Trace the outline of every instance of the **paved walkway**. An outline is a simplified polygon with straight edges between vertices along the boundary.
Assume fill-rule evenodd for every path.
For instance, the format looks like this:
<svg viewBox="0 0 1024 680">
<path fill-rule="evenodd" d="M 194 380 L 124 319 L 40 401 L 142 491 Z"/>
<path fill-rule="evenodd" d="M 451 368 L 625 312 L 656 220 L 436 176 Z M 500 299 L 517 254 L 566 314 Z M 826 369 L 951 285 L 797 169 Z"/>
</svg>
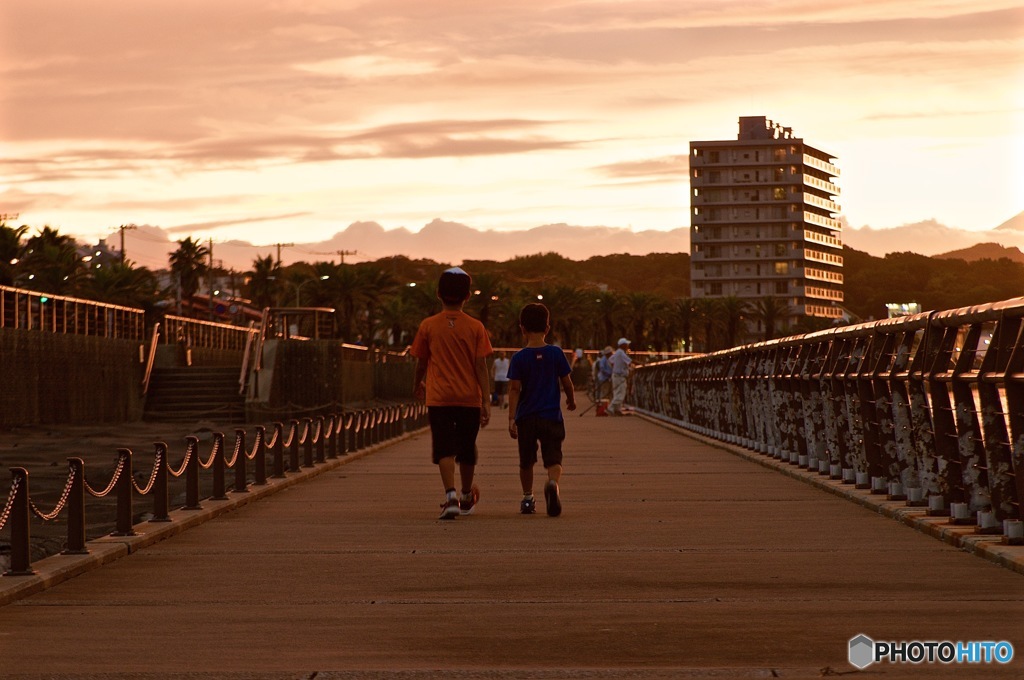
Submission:
<svg viewBox="0 0 1024 680">
<path fill-rule="evenodd" d="M 562 517 L 520 516 L 516 453 L 498 412 L 495 425 L 481 432 L 479 482 L 483 496 L 477 514 L 444 523 L 435 519 L 441 496 L 436 468 L 429 464 L 429 437 L 422 433 L 363 456 L 0 609 L 0 677 L 290 678 L 713 678 L 815 678 L 854 670 L 847 662 L 847 640 L 861 632 L 877 640 L 1009 640 L 1018 653 L 1010 667 L 869 666 L 872 677 L 1024 677 L 1024 577 L 834 495 L 642 419 L 568 416 Z"/>
</svg>

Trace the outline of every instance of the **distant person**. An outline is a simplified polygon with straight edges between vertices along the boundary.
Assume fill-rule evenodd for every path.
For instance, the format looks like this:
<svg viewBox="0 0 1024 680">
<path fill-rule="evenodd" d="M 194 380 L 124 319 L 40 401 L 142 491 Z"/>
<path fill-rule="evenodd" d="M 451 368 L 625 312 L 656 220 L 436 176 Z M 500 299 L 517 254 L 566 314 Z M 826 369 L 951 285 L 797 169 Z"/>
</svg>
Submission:
<svg viewBox="0 0 1024 680">
<path fill-rule="evenodd" d="M 612 379 L 612 369 L 610 358 L 613 354 L 613 350 L 611 346 L 606 346 L 602 351 L 594 365 L 595 402 L 611 396 L 612 388 L 611 377 Z"/>
<path fill-rule="evenodd" d="M 618 349 L 612 354 L 610 361 L 612 372 L 612 399 L 608 408 L 608 414 L 616 416 L 624 415 L 622 408 L 625 400 L 629 371 L 632 360 L 627 353 L 631 344 L 629 340 L 623 337 L 618 340 Z"/>
<path fill-rule="evenodd" d="M 480 428 L 486 426 L 490 419 L 489 378 L 487 374 L 486 358 L 493 352 L 484 324 L 461 311 L 470 296 L 471 278 L 462 268 L 455 267 L 442 272 L 437 287 L 437 296 L 442 302 L 442 312 L 422 320 L 409 352 L 418 359 L 415 372 L 414 387 L 416 398 L 426 400 L 432 439 L 432 461 L 438 466 L 445 493 L 440 519 L 449 520 L 461 514 L 470 514 L 479 499 L 479 488 L 473 483 L 477 457 L 476 440 Z M 455 477 L 456 463 L 459 467 L 462 496 L 456 494 Z"/>
<path fill-rule="evenodd" d="M 520 478 L 523 495 L 520 505 L 521 514 L 532 514 L 536 511 L 533 491 L 534 471 L 539 443 L 543 464 L 549 478 L 544 487 L 547 515 L 554 517 L 560 515 L 562 510 L 559 487 L 563 459 L 562 444 L 566 436 L 560 403 L 559 388 L 565 394 L 567 410 L 573 411 L 577 408 L 569 363 L 560 346 L 546 344 L 545 338 L 550 329 L 549 311 L 543 304 L 532 303 L 526 305 L 520 312 L 520 327 L 525 339 L 525 347 L 512 356 L 509 369 L 509 435 L 518 441 Z"/>
<path fill-rule="evenodd" d="M 502 409 L 507 408 L 508 398 L 507 394 L 508 390 L 508 370 L 510 361 L 505 352 L 499 352 L 493 364 L 492 368 L 495 391 L 495 405 Z"/>
</svg>

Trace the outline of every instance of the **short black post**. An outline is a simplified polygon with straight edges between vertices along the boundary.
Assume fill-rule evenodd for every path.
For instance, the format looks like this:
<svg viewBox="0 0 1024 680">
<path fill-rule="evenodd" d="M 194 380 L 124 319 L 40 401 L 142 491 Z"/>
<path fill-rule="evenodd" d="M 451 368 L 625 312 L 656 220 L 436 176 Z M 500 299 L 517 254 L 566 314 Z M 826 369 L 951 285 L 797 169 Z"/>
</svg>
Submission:
<svg viewBox="0 0 1024 680">
<path fill-rule="evenodd" d="M 112 536 L 131 536 L 135 535 L 132 524 L 132 502 L 133 484 L 132 453 L 130 449 L 119 449 L 119 475 L 115 483 L 116 499 L 116 526 Z"/>
<path fill-rule="evenodd" d="M 36 573 L 31 567 L 30 536 L 30 506 L 28 476 L 28 471 L 23 468 L 11 468 L 13 498 L 8 520 L 11 526 L 11 562 L 9 570 L 3 574 L 7 576 L 23 576 L 32 575 Z"/>
<path fill-rule="evenodd" d="M 72 482 L 67 501 L 68 512 L 67 547 L 62 553 L 67 555 L 80 554 L 89 554 L 86 545 L 85 497 L 85 474 L 84 461 L 79 458 L 68 458 L 69 471 L 72 476 Z"/>
<path fill-rule="evenodd" d="M 303 467 L 309 468 L 314 466 L 313 459 L 313 442 L 312 419 L 308 417 L 302 419 L 302 428 L 303 434 L 302 438 L 303 448 Z"/>
<path fill-rule="evenodd" d="M 235 447 L 236 453 L 234 464 L 235 479 L 233 491 L 237 493 L 248 493 L 247 474 L 246 429 L 236 429 L 236 443 Z"/>
<path fill-rule="evenodd" d="M 337 458 L 337 453 L 338 421 L 339 417 L 336 415 L 330 415 L 327 420 L 328 427 L 326 431 L 327 437 L 327 459 L 333 459 Z"/>
<path fill-rule="evenodd" d="M 166 445 L 158 442 L 154 444 L 155 448 L 154 464 L 156 468 L 153 491 L 154 497 L 153 516 L 150 522 L 171 522 L 169 515 L 169 478 Z"/>
<path fill-rule="evenodd" d="M 323 416 L 318 416 L 316 420 L 316 451 L 315 462 L 321 464 L 325 462 L 325 439 L 326 435 L 325 420 Z"/>
<path fill-rule="evenodd" d="M 299 465 L 299 421 L 293 419 L 289 421 L 290 431 L 289 472 L 298 472 L 300 468 Z"/>
<path fill-rule="evenodd" d="M 254 444 L 253 458 L 254 464 L 254 483 L 257 485 L 266 485 L 267 481 L 266 470 L 266 449 L 265 442 L 266 434 L 264 426 L 260 425 L 255 427 L 256 433 L 256 440 Z"/>
<path fill-rule="evenodd" d="M 280 422 L 274 422 L 275 439 L 272 453 L 273 457 L 273 478 L 285 478 L 283 450 L 283 424 Z"/>
<path fill-rule="evenodd" d="M 193 436 L 186 437 L 187 444 L 185 468 L 186 468 L 186 504 L 183 509 L 190 510 L 197 510 L 202 509 L 199 498 L 200 494 L 200 488 L 199 471 L 200 465 L 198 447 L 198 438 Z"/>
<path fill-rule="evenodd" d="M 213 469 L 213 484 L 211 500 L 227 500 L 225 478 L 225 464 L 224 437 L 223 433 L 217 432 L 213 432 L 213 438 L 214 444 L 212 453 L 213 457 L 212 465 Z"/>
</svg>

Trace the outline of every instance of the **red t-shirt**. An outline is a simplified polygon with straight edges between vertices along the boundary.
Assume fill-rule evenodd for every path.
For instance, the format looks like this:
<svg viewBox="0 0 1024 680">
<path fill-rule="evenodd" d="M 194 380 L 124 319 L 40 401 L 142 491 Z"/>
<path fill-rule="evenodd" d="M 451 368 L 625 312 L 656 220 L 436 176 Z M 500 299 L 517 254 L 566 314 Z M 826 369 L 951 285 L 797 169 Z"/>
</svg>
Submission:
<svg viewBox="0 0 1024 680">
<path fill-rule="evenodd" d="M 476 374 L 476 360 L 494 353 L 483 323 L 461 311 L 443 311 L 422 321 L 410 349 L 410 354 L 427 363 L 426 384 L 426 405 L 431 406 L 454 406 L 481 407 L 483 398 Z"/>
</svg>

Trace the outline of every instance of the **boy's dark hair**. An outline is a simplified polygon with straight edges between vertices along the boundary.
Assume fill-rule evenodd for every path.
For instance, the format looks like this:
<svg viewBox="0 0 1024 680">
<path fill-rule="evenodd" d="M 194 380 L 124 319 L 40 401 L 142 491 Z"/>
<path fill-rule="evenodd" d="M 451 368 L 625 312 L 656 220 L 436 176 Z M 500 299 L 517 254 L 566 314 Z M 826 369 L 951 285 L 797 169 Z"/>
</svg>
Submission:
<svg viewBox="0 0 1024 680">
<path fill-rule="evenodd" d="M 520 314 L 520 325 L 528 332 L 537 333 L 546 331 L 548 327 L 550 318 L 549 311 L 544 304 L 536 303 L 531 303 L 524 306 Z"/>
<path fill-rule="evenodd" d="M 437 288 L 437 294 L 443 303 L 450 305 L 457 305 L 466 301 L 470 296 L 471 279 L 470 275 L 459 267 L 453 267 L 443 272 L 440 277 Z"/>
</svg>

